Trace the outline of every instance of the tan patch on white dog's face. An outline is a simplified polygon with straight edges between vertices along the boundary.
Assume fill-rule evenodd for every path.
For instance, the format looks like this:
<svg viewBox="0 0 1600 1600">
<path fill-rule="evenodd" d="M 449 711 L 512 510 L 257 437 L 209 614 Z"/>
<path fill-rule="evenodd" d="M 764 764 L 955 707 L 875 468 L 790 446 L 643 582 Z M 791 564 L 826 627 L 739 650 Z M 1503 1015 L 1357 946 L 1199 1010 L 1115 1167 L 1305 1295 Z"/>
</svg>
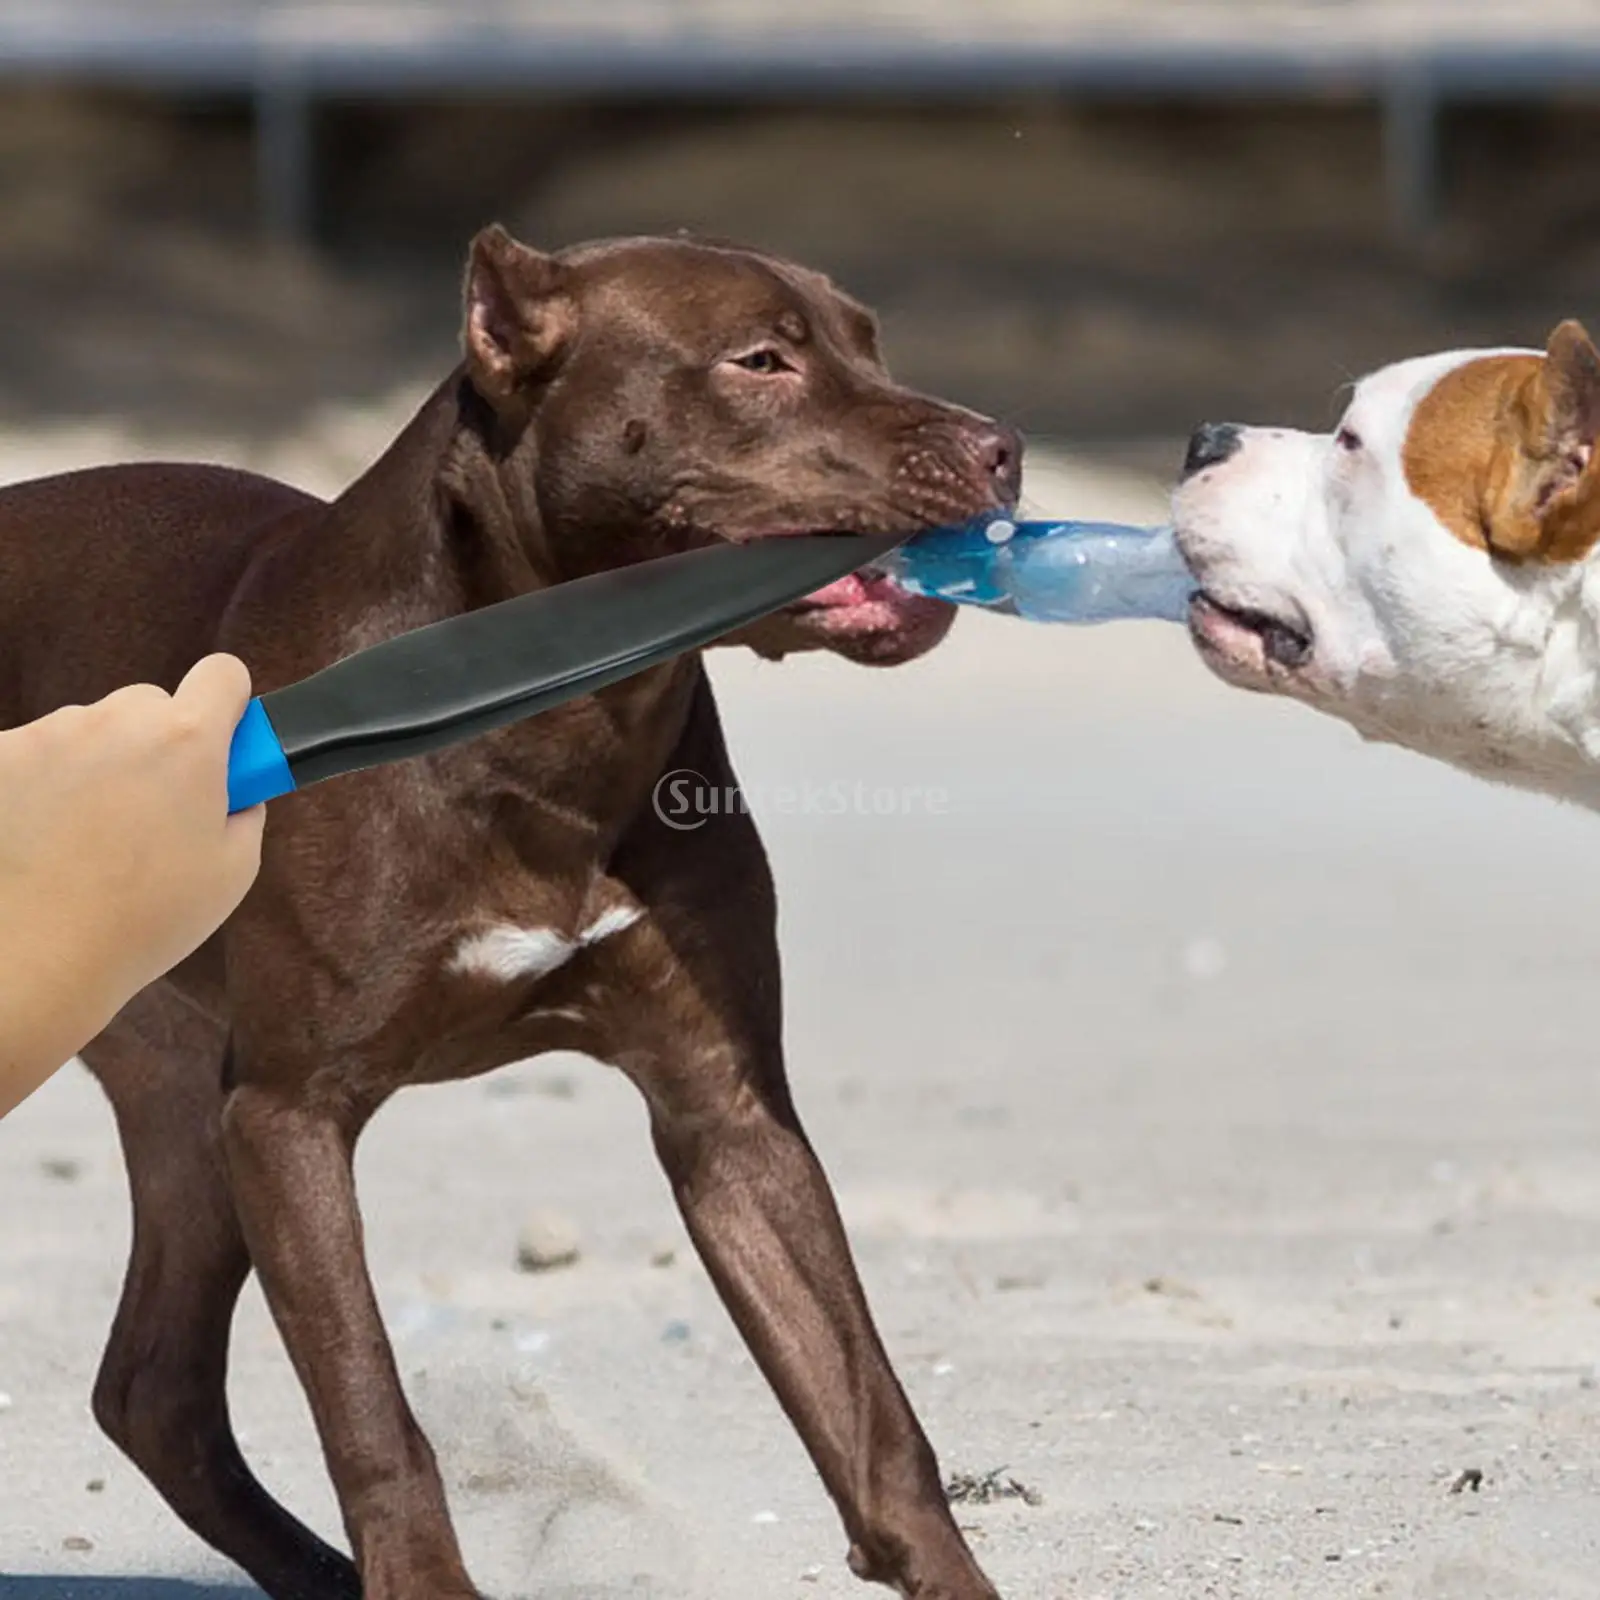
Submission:
<svg viewBox="0 0 1600 1600">
<path fill-rule="evenodd" d="M 1406 479 L 1412 492 L 1432 509 L 1446 529 L 1463 542 L 1507 561 L 1571 562 L 1583 558 L 1600 539 L 1600 465 L 1594 453 L 1595 434 L 1600 431 L 1600 357 L 1579 323 L 1566 322 L 1553 332 L 1546 355 L 1500 354 L 1468 361 L 1447 372 L 1417 403 L 1402 452 Z"/>
</svg>

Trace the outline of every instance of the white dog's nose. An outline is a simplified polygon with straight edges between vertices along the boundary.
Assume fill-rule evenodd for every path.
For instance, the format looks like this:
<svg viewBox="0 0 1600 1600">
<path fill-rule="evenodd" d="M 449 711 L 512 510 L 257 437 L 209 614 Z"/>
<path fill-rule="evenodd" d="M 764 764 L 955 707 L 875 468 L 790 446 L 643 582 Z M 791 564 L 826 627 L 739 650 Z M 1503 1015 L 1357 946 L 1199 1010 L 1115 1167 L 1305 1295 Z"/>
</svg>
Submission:
<svg viewBox="0 0 1600 1600">
<path fill-rule="evenodd" d="M 1207 468 L 1224 462 L 1238 450 L 1241 442 L 1242 430 L 1237 423 L 1203 423 L 1195 430 L 1190 439 L 1181 476 L 1187 478 Z"/>
</svg>

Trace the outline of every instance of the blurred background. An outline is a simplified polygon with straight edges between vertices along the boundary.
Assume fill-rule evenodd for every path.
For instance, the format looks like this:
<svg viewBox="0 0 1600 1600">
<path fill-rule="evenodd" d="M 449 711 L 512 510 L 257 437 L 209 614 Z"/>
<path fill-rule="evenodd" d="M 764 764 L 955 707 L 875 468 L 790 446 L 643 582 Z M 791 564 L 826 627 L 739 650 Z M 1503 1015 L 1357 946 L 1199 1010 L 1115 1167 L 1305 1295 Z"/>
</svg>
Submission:
<svg viewBox="0 0 1600 1600">
<path fill-rule="evenodd" d="M 136 417 L 145 429 L 291 430 L 310 403 L 373 397 L 440 368 L 452 351 L 456 273 L 469 232 L 493 216 L 548 246 L 616 232 L 686 228 L 756 241 L 819 262 L 885 311 L 892 354 L 907 377 L 1015 416 L 1036 432 L 1124 440 L 1178 434 L 1201 413 L 1326 419 L 1336 386 L 1378 361 L 1454 342 L 1537 338 L 1560 316 L 1584 311 L 1600 267 L 1600 211 L 1591 179 L 1600 126 L 1600 8 L 1586 0 L 755 0 L 120 0 L 7 0 L 0 15 L 0 409 L 16 417 Z"/>
<path fill-rule="evenodd" d="M 1600 1088 L 1594 1027 L 1600 858 L 1595 818 L 1472 782 L 1287 705 L 1225 691 L 1198 667 L 1180 628 L 1050 629 L 969 616 L 926 662 L 884 674 L 817 659 L 767 669 L 731 651 L 713 658 L 734 755 L 753 794 L 831 785 L 891 795 L 890 814 L 760 815 L 781 885 L 791 1058 L 798 1098 L 836 1182 L 887 1340 L 951 1472 L 1004 1474 L 960 1514 L 1005 1594 L 1022 1600 L 1593 1600 L 1600 1548 Z M 1032 434 L 1027 499 L 1040 512 L 1158 520 L 1187 429 L 1201 416 L 1329 423 L 1350 379 L 1387 360 L 1461 343 L 1538 342 L 1562 316 L 1600 316 L 1600 3 L 1492 0 L 442 0 L 438 3 L 0 2 L 0 480 L 150 453 L 230 460 L 335 493 L 379 452 L 454 358 L 460 264 L 470 232 L 495 217 L 546 247 L 608 233 L 683 228 L 746 239 L 817 262 L 882 310 L 892 364 L 914 382 L 1018 419 Z M 399 1098 L 364 1141 L 361 1173 L 375 1270 L 405 1375 L 438 1444 L 473 1569 L 491 1594 L 619 1600 L 853 1596 L 832 1511 L 698 1270 L 654 1170 L 636 1096 L 584 1062 L 547 1062 Z M 0 1129 L 0 1600 L 244 1600 L 236 1578 L 186 1533 L 94 1429 L 84 1405 L 125 1257 L 121 1166 L 98 1093 L 69 1072 Z M 235 1337 L 237 1415 L 267 1480 L 332 1538 L 339 1525 L 296 1385 L 253 1288 Z M 516 1269 L 528 1209 L 558 1212 L 575 1259 L 536 1278 Z M 906 788 L 944 790 L 948 815 L 893 814 Z"/>
</svg>

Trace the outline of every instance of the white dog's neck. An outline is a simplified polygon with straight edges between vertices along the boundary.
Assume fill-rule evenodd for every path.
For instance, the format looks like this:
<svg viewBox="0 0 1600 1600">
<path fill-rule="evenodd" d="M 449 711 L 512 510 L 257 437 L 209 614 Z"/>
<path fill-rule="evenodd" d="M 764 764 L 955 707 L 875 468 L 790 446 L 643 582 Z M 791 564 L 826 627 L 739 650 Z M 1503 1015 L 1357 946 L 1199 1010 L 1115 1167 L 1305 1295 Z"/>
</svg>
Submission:
<svg viewBox="0 0 1600 1600">
<path fill-rule="evenodd" d="M 1551 766 L 1549 790 L 1566 799 L 1600 810 L 1600 561 L 1593 553 L 1573 574 L 1572 587 L 1552 612 L 1544 638 L 1537 687 L 1530 710 L 1535 721 L 1534 742 Z"/>
<path fill-rule="evenodd" d="M 1462 697 L 1460 681 L 1439 680 L 1436 672 L 1403 671 L 1339 711 L 1369 740 L 1400 745 L 1445 761 L 1477 776 L 1600 810 L 1600 557 L 1592 557 L 1559 592 L 1530 595 L 1502 615 L 1495 627 L 1491 649 L 1471 649 L 1457 670 L 1470 678 L 1472 694 Z"/>
<path fill-rule="evenodd" d="M 1497 656 L 1484 669 L 1489 673 L 1488 728 L 1476 724 L 1466 731 L 1458 763 L 1481 775 L 1600 810 L 1600 560 L 1593 556 L 1571 573 L 1571 582 L 1557 594 L 1520 608 L 1509 621 Z M 1485 732 L 1500 734 L 1485 741 Z"/>
</svg>

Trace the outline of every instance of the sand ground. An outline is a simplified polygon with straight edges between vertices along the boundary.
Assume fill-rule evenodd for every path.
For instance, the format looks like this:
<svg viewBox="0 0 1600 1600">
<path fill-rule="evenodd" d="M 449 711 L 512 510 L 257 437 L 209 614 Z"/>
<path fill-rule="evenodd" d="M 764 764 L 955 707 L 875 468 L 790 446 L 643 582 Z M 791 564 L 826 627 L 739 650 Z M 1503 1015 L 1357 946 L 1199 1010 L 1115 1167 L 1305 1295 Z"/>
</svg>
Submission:
<svg viewBox="0 0 1600 1600">
<path fill-rule="evenodd" d="M 1013 1475 L 1037 1495 L 962 1511 L 1004 1594 L 1035 1599 L 1590 1600 L 1600 1555 L 1600 1081 L 1592 1032 L 1600 853 L 1593 819 L 1473 784 L 1289 708 L 1230 693 L 1203 676 L 1175 629 L 1054 630 L 973 618 L 925 664 L 881 676 L 823 661 L 770 669 L 730 654 L 716 666 L 738 762 L 764 819 L 782 891 L 792 1067 L 800 1102 L 839 1189 L 886 1338 L 950 1471 Z M 833 1513 L 687 1249 L 653 1165 L 632 1091 L 592 1063 L 560 1058 L 401 1098 L 375 1124 L 360 1159 L 373 1262 L 402 1367 L 439 1449 L 475 1575 L 496 1596 L 685 1599 L 852 1594 Z M 72 1068 L 0 1129 L 0 1456 L 5 1468 L 0 1600 L 229 1600 L 246 1592 L 96 1434 L 85 1403 L 124 1257 L 124 1185 L 107 1114 L 87 1076 Z M 302 1402 L 253 1287 L 238 1322 L 233 1395 L 248 1450 L 270 1485 L 332 1537 L 339 1529 Z M 1160 480 L 1059 451 L 1035 456 L 1034 505 L 1133 517 L 1160 513 Z M 538 1277 L 515 1270 L 518 1227 L 537 1208 L 562 1213 L 582 1240 L 577 1264 Z M 0 477 L 129 445 L 82 430 L 0 443 Z M 317 425 L 276 464 L 312 485 L 342 475 L 338 429 Z M 352 457 L 391 420 L 382 411 L 342 436 Z M 806 786 L 845 797 L 843 814 L 803 813 Z"/>
</svg>

